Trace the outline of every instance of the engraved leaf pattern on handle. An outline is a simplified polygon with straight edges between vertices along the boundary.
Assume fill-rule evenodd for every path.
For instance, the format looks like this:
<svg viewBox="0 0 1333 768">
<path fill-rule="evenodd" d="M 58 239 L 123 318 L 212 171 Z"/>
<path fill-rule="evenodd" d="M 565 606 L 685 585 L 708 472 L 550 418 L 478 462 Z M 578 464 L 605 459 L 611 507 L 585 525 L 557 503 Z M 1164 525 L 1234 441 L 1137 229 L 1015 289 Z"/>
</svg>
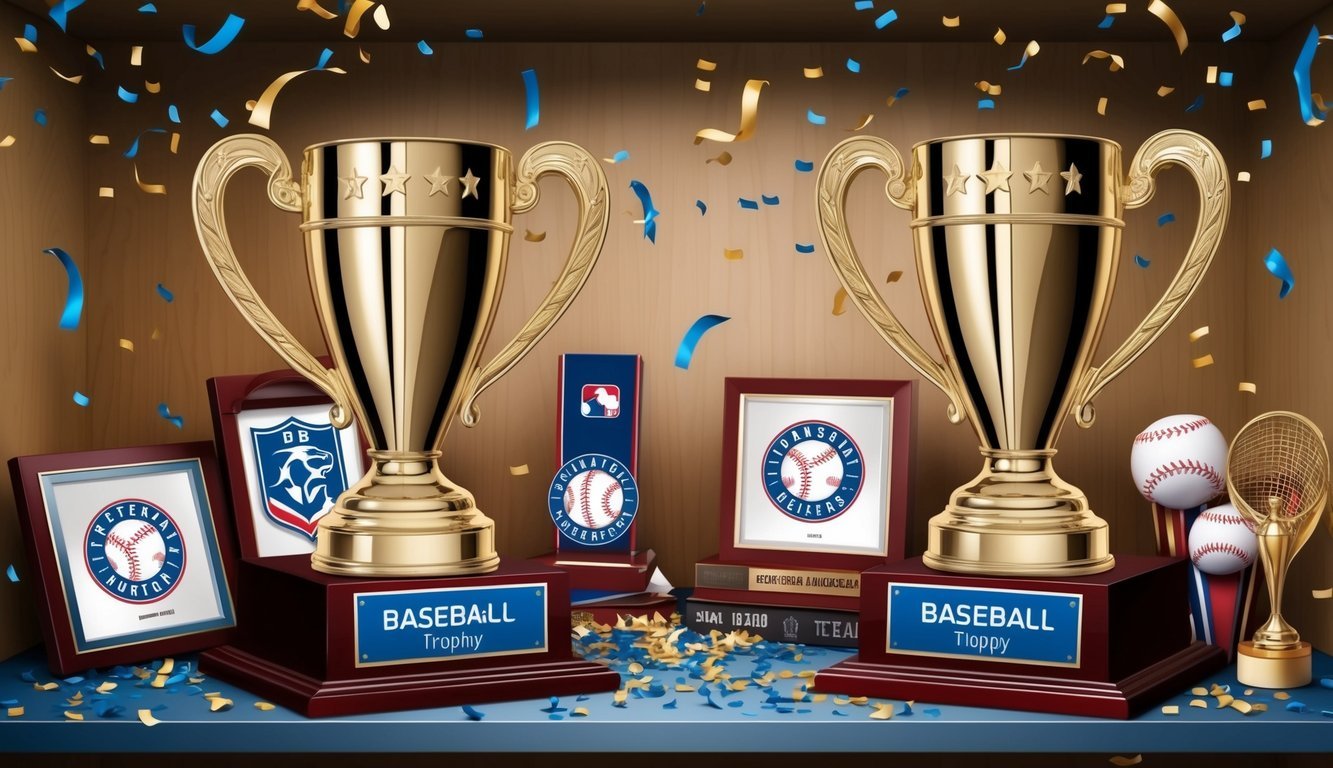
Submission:
<svg viewBox="0 0 1333 768">
<path fill-rule="evenodd" d="M 539 199 L 538 182 L 542 176 L 553 174 L 565 178 L 577 199 L 579 214 L 574 243 L 561 273 L 536 310 L 511 341 L 491 360 L 477 369 L 470 381 L 459 418 L 466 427 L 474 427 L 480 417 L 476 399 L 523 358 L 557 322 L 585 284 L 602 248 L 608 229 L 609 192 L 606 177 L 594 158 L 583 148 L 568 142 L 546 142 L 530 148 L 518 162 L 515 181 L 513 213 L 524 213 L 535 207 Z"/>
<path fill-rule="evenodd" d="M 1096 420 L 1091 402 L 1105 386 L 1138 358 L 1169 326 L 1198 288 L 1219 247 L 1229 214 L 1230 192 L 1227 167 L 1221 154 L 1209 140 L 1190 131 L 1167 130 L 1150 137 L 1140 148 L 1133 159 L 1129 176 L 1121 192 L 1123 205 L 1129 209 L 1145 206 L 1156 193 L 1155 176 L 1166 166 L 1177 165 L 1187 169 L 1199 187 L 1200 209 L 1193 240 L 1184 261 L 1163 296 L 1121 346 L 1100 366 L 1089 368 L 1080 385 L 1071 408 L 1077 424 L 1086 429 Z"/>
<path fill-rule="evenodd" d="M 293 181 L 289 161 L 279 146 L 268 138 L 258 134 L 239 134 L 219 141 L 205 153 L 195 173 L 192 200 L 197 234 L 206 258 L 224 291 L 259 335 L 292 367 L 334 400 L 329 415 L 336 428 L 348 427 L 352 418 L 349 400 L 335 374 L 327 369 L 291 335 L 258 294 L 238 263 L 226 230 L 224 207 L 226 185 L 234 174 L 248 167 L 257 167 L 269 175 L 268 194 L 271 202 L 284 211 L 301 212 L 303 203 L 299 185 Z"/>
<path fill-rule="evenodd" d="M 835 146 L 821 166 L 817 182 L 817 207 L 822 239 L 831 264 L 849 297 L 885 341 L 917 371 L 945 394 L 949 401 L 946 413 L 951 423 L 960 423 L 965 417 L 963 406 L 946 370 L 907 332 L 870 279 L 852 243 L 845 218 L 846 197 L 851 184 L 860 173 L 871 168 L 880 169 L 887 177 L 885 188 L 889 200 L 898 207 L 912 211 L 915 203 L 915 190 L 905 178 L 903 161 L 895 148 L 883 139 L 862 136 L 849 138 Z"/>
</svg>

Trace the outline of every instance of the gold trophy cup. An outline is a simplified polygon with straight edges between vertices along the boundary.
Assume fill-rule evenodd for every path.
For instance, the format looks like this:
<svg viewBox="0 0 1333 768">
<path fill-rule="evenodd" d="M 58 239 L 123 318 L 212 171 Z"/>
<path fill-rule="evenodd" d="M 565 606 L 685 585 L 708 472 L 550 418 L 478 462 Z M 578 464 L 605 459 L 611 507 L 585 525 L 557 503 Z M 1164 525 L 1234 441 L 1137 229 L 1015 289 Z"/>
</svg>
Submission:
<svg viewBox="0 0 1333 768">
<path fill-rule="evenodd" d="M 978 435 L 985 466 L 975 479 L 954 491 L 945 510 L 930 521 L 926 565 L 939 570 L 1007 576 L 1079 576 L 1111 569 L 1107 524 L 1094 514 L 1083 491 L 1059 478 L 1052 467 L 1055 445 L 1067 414 L 1084 428 L 1093 424 L 1092 399 L 1163 332 L 1198 287 L 1218 247 L 1229 210 L 1228 174 L 1220 153 L 1208 140 L 1191 132 L 1172 129 L 1149 138 L 1133 158 L 1128 177 L 1122 176 L 1121 147 L 1112 141 L 1092 137 L 1024 134 L 967 136 L 932 140 L 915 145 L 909 174 L 896 148 L 878 137 L 855 137 L 839 143 L 826 158 L 819 173 L 817 204 L 825 250 L 848 296 L 890 346 L 947 396 L 950 422 L 970 421 Z M 1154 195 L 1156 173 L 1166 165 L 1181 165 L 1195 178 L 1201 193 L 1199 221 L 1187 257 L 1164 295 L 1125 342 L 1100 367 L 1091 363 L 1109 310 L 1119 262 L 1124 209 L 1144 206 Z M 885 173 L 888 200 L 912 212 L 917 271 L 926 312 L 944 361 L 938 363 L 902 326 L 869 277 L 850 240 L 844 209 L 849 186 L 862 171 L 873 168 Z"/>
<path fill-rule="evenodd" d="M 356 419 L 371 446 L 372 467 L 364 478 L 340 496 L 319 525 L 313 568 L 329 574 L 380 577 L 439 576 L 490 572 L 498 566 L 493 521 L 480 512 L 471 493 L 448 480 L 438 466 L 441 442 L 456 413 L 467 427 L 477 422 L 476 397 L 520 361 L 557 321 L 583 286 L 607 235 L 607 180 L 594 158 L 573 143 L 549 142 L 532 147 L 515 165 L 510 151 L 491 144 L 422 138 L 375 138 L 326 142 L 305 149 L 300 179 L 293 179 L 286 154 L 267 137 L 247 134 L 223 138 L 203 156 L 193 181 L 193 203 L 198 236 L 207 258 L 224 290 L 254 329 L 289 364 L 332 398 L 331 421 L 340 428 Z M 269 175 L 268 197 L 279 209 L 301 213 L 311 291 L 334 367 L 328 370 L 289 333 L 260 298 L 238 264 L 227 235 L 223 207 L 226 184 L 236 172 L 253 165 Z M 533 315 L 491 361 L 482 365 L 480 356 L 494 321 L 504 281 L 512 215 L 532 209 L 538 201 L 538 178 L 550 173 L 564 178 L 579 199 L 575 242 L 564 269 Z"/>
<path fill-rule="evenodd" d="M 1269 618 L 1250 641 L 1240 642 L 1237 657 L 1237 680 L 1244 685 L 1273 689 L 1308 685 L 1312 678 L 1312 644 L 1301 640 L 1299 634 L 1281 615 L 1282 592 L 1292 559 L 1315 531 L 1328 497 L 1329 457 L 1323 435 L 1309 419 L 1294 413 L 1278 411 L 1260 415 L 1244 426 L 1234 439 L 1228 453 L 1227 486 L 1229 496 L 1241 514 L 1255 526 L 1272 611 Z"/>
</svg>

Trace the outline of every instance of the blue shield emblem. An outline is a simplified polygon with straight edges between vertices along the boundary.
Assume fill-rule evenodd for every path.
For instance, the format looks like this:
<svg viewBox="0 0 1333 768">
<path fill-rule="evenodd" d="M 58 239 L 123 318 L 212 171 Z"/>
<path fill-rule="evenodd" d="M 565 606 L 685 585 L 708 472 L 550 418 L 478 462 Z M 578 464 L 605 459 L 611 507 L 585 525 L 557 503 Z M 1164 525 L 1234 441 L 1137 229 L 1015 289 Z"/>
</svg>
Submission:
<svg viewBox="0 0 1333 768">
<path fill-rule="evenodd" d="M 332 507 L 335 500 L 347 487 L 345 467 L 338 432 L 331 424 L 315 425 L 290 417 L 285 423 L 268 429 L 252 429 L 251 433 L 259 474 L 266 515 L 279 525 L 301 533 L 313 541 L 315 537 L 318 521 Z"/>
</svg>

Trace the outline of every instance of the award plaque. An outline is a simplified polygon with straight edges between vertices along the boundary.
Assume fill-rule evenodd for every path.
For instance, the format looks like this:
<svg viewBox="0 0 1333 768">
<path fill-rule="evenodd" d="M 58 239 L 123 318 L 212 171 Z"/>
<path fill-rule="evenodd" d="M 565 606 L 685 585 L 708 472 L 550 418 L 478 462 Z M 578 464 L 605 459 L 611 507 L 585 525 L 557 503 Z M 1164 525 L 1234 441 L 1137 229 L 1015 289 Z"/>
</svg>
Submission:
<svg viewBox="0 0 1333 768">
<path fill-rule="evenodd" d="M 598 162 L 579 146 L 559 142 L 540 143 L 515 162 L 509 150 L 490 144 L 414 138 L 332 141 L 308 147 L 296 179 L 281 148 L 261 135 L 242 134 L 218 141 L 201 159 L 193 184 L 194 223 L 205 255 L 223 289 L 253 328 L 289 364 L 330 399 L 329 422 L 336 430 L 359 424 L 370 447 L 368 471 L 319 514 L 313 554 L 249 558 L 239 567 L 238 630 L 234 643 L 203 653 L 200 668 L 312 717 L 609 690 L 620 684 L 616 672 L 575 658 L 568 643 L 569 613 L 568 576 L 560 570 L 517 560 L 501 562 L 494 546 L 494 522 L 480 511 L 472 494 L 446 477 L 439 466 L 441 443 L 455 417 L 470 427 L 479 419 L 476 398 L 532 350 L 570 304 L 593 268 L 607 231 L 608 189 Z M 223 206 L 228 180 L 249 166 L 267 173 L 269 199 L 281 209 L 301 214 L 311 292 L 333 365 L 330 369 L 296 341 L 258 295 L 240 267 L 227 235 Z M 576 196 L 576 234 L 566 265 L 536 311 L 493 359 L 481 359 L 504 284 L 512 217 L 536 206 L 541 176 L 562 176 Z"/>
<path fill-rule="evenodd" d="M 819 673 L 817 688 L 841 693 L 1126 718 L 1223 666 L 1225 652 L 1190 637 L 1186 560 L 1111 556 L 1107 528 L 1081 490 L 1057 476 L 1053 464 L 1056 440 L 1067 417 L 1091 427 L 1094 397 L 1153 343 L 1197 289 L 1220 243 L 1229 208 L 1228 172 L 1218 149 L 1198 134 L 1176 130 L 1151 136 L 1133 158 L 1126 178 L 1119 145 L 1094 137 L 1025 134 L 964 136 L 927 141 L 914 146 L 910 168 L 888 141 L 858 136 L 837 144 L 819 170 L 816 203 L 826 252 L 849 297 L 885 341 L 948 398 L 948 420 L 972 423 L 984 463 L 975 478 L 956 489 L 930 524 L 925 557 L 873 568 L 862 575 L 860 654 Z M 1107 319 L 1118 266 L 1124 209 L 1143 206 L 1154 196 L 1157 171 L 1174 164 L 1188 170 L 1200 189 L 1199 219 L 1188 254 L 1165 294 L 1125 341 L 1099 366 L 1092 359 Z M 911 212 L 919 287 L 943 362 L 938 362 L 902 327 L 857 257 L 843 211 L 851 181 L 871 167 L 889 176 L 884 190 L 892 203 Z"/>
<path fill-rule="evenodd" d="M 556 551 L 537 560 L 569 571 L 572 589 L 612 593 L 643 593 L 653 575 L 655 552 L 638 547 L 636 524 L 638 507 L 637 470 L 642 374 L 642 358 L 637 355 L 613 354 L 565 354 L 560 357 L 557 423 L 557 469 L 550 487 L 547 506 L 555 532 Z"/>
</svg>

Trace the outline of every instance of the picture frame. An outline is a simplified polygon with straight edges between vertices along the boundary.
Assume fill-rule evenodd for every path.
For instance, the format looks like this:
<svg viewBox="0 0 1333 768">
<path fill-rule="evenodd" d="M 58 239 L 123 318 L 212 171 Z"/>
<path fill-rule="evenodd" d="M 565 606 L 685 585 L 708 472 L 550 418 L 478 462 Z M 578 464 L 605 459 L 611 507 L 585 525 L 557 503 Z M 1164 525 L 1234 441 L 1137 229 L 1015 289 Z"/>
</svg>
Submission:
<svg viewBox="0 0 1333 768">
<path fill-rule="evenodd" d="M 9 463 L 30 568 L 35 574 L 38 607 L 51 670 L 65 676 L 93 667 L 131 663 L 227 643 L 234 633 L 236 617 L 231 588 L 235 573 L 235 552 L 226 505 L 211 442 L 195 442 L 83 452 L 15 457 Z"/>
<path fill-rule="evenodd" d="M 825 569 L 860 570 L 906 557 L 913 497 L 915 437 L 915 382 L 902 380 L 727 378 L 725 382 L 719 559 L 725 562 L 755 562 Z"/>
<path fill-rule="evenodd" d="M 244 559 L 314 553 L 317 523 L 343 491 L 362 478 L 369 466 L 366 443 L 356 423 L 339 430 L 330 425 L 331 400 L 296 371 L 285 369 L 258 374 L 212 377 L 207 382 L 217 450 L 234 519 L 240 553 Z M 310 438 L 283 443 L 297 435 Z"/>
</svg>

